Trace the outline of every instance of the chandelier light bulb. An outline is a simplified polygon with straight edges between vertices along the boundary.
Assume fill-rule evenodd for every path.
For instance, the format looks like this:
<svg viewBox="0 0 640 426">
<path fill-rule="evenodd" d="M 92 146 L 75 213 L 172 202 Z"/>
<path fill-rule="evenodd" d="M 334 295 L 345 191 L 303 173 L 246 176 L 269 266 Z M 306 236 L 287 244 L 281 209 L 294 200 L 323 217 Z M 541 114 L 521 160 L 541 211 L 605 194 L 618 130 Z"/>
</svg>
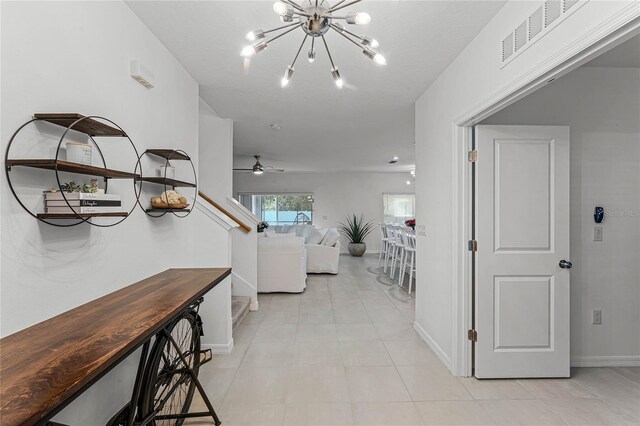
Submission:
<svg viewBox="0 0 640 426">
<path fill-rule="evenodd" d="M 278 1 L 273 4 L 273 10 L 276 14 L 280 16 L 284 16 L 288 14 L 290 8 L 285 3 L 281 1 Z"/>
<path fill-rule="evenodd" d="M 368 46 L 374 49 L 379 47 L 380 46 L 379 42 L 375 39 L 366 36 L 362 36 L 362 44 L 366 46 Z"/>
<path fill-rule="evenodd" d="M 259 52 L 263 50 L 267 47 L 267 43 L 263 41 L 260 42 L 255 44 L 244 48 L 241 53 L 241 57 L 242 56 L 246 58 L 250 57 Z"/>
<path fill-rule="evenodd" d="M 245 38 L 249 41 L 255 41 L 258 39 L 264 38 L 266 35 L 263 30 L 259 29 L 259 30 L 252 31 L 248 33 L 247 33 Z"/>
<path fill-rule="evenodd" d="M 412 176 L 415 176 L 415 170 L 411 170 L 410 173 Z"/>
<path fill-rule="evenodd" d="M 351 12 L 346 15 L 346 21 L 348 24 L 363 25 L 369 24 L 371 20 L 371 16 L 368 13 L 364 12 Z"/>
<path fill-rule="evenodd" d="M 342 89 L 343 85 L 344 84 L 339 72 L 338 68 L 337 67 L 331 69 L 331 73 L 334 80 L 335 85 L 340 89 Z"/>
<path fill-rule="evenodd" d="M 313 63 L 315 61 L 316 57 L 316 52 L 314 48 L 310 48 L 308 52 L 307 56 L 309 63 Z"/>
<path fill-rule="evenodd" d="M 387 62 L 385 57 L 379 53 L 376 53 L 373 59 L 375 63 L 379 64 L 380 65 L 387 65 Z"/>
<path fill-rule="evenodd" d="M 406 183 L 406 185 L 411 185 L 411 181 L 409 180 L 407 180 Z"/>
<path fill-rule="evenodd" d="M 363 54 L 372 60 L 376 63 L 380 65 L 384 65 L 388 64 L 384 56 L 367 46 L 365 46 L 363 50 Z"/>
<path fill-rule="evenodd" d="M 292 66 L 288 66 L 281 80 L 281 87 L 286 87 L 289 83 L 290 80 L 295 70 Z"/>
</svg>

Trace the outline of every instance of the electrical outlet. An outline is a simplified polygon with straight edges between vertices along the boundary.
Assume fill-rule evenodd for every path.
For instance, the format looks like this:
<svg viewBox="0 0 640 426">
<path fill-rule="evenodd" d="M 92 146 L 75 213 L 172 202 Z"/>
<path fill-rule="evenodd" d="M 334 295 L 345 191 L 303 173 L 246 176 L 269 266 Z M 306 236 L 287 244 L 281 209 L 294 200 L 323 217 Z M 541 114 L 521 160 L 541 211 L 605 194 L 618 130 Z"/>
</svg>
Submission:
<svg viewBox="0 0 640 426">
<path fill-rule="evenodd" d="M 593 310 L 592 315 L 592 324 L 601 325 L 602 323 L 602 311 L 600 310 Z"/>
<path fill-rule="evenodd" d="M 593 241 L 602 241 L 603 239 L 603 228 L 601 227 L 594 227 L 593 230 Z"/>
</svg>

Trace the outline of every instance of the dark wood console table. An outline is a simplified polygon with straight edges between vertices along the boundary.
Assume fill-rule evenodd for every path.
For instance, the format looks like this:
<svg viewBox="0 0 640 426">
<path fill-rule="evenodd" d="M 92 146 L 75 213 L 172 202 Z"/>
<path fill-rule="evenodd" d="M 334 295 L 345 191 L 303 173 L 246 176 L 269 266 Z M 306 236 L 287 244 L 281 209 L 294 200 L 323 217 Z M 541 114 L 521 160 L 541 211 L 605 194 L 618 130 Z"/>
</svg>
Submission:
<svg viewBox="0 0 640 426">
<path fill-rule="evenodd" d="M 192 269 L 170 269 L 6 337 L 0 340 L 0 417 L 2 425 L 28 425 L 45 423 L 82 393 L 82 392 L 155 335 L 167 324 L 230 274 L 231 268 L 196 268 Z"/>
</svg>

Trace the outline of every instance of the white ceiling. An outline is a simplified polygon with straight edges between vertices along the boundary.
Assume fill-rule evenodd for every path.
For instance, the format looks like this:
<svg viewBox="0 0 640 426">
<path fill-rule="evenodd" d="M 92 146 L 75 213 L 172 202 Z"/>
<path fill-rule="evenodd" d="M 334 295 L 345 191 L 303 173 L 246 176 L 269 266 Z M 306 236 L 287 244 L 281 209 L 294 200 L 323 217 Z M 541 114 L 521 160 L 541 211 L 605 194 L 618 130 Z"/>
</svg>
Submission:
<svg viewBox="0 0 640 426">
<path fill-rule="evenodd" d="M 505 1 L 366 1 L 347 9 L 366 11 L 372 16 L 372 23 L 362 27 L 350 26 L 349 30 L 374 37 L 381 42 L 380 52 L 386 56 L 389 65 L 381 68 L 365 57 L 358 48 L 331 30 L 326 36 L 334 61 L 339 68 L 346 86 L 341 90 L 336 89 L 331 78 L 329 62 L 325 51 L 317 43 L 318 59 L 309 65 L 304 54 L 309 46 L 308 42 L 295 66 L 296 72 L 287 88 L 281 89 L 279 82 L 286 67 L 292 60 L 303 37 L 303 31 L 297 30 L 276 41 L 252 59 L 248 70 L 244 70 L 240 51 L 247 43 L 243 37 L 249 30 L 274 28 L 282 24 L 272 10 L 272 1 L 127 1 L 130 7 L 177 58 L 200 84 L 200 95 L 220 116 L 234 120 L 234 140 L 235 168 L 253 165 L 252 154 L 263 154 L 263 163 L 295 171 L 331 171 L 344 170 L 397 171 L 409 169 L 414 161 L 414 102 L 499 10 Z M 395 155 L 401 158 L 393 167 L 386 163 Z M 279 123 L 281 130 L 270 129 L 270 123 Z"/>
<path fill-rule="evenodd" d="M 584 65 L 586 67 L 602 67 L 625 68 L 640 68 L 640 36 L 636 36 L 617 46 L 601 55 Z"/>
</svg>

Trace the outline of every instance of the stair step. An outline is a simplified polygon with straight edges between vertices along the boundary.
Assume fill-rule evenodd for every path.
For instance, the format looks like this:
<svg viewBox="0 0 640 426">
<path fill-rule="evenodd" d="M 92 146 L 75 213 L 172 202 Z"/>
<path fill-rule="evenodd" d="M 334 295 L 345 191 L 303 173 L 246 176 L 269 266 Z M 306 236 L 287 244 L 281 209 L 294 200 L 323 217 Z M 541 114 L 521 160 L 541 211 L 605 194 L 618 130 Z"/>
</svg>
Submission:
<svg viewBox="0 0 640 426">
<path fill-rule="evenodd" d="M 232 296 L 232 307 L 231 305 L 232 313 L 233 329 L 235 330 L 246 316 L 248 314 L 251 301 L 251 297 L 241 296 Z"/>
</svg>

